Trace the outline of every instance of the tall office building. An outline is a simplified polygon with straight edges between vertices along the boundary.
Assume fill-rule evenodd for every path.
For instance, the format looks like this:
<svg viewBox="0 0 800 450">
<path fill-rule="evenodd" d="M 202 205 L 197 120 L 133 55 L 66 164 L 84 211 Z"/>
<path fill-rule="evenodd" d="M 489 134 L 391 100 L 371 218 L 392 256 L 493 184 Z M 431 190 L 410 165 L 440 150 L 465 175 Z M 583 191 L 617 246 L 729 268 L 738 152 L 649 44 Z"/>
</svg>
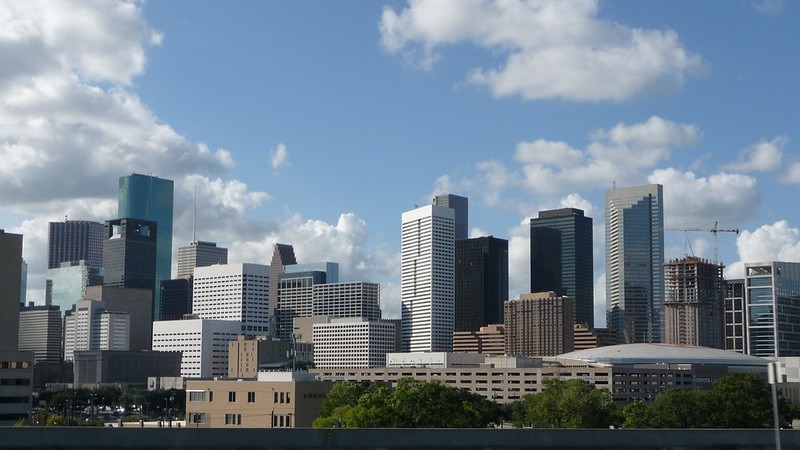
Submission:
<svg viewBox="0 0 800 450">
<path fill-rule="evenodd" d="M 228 264 L 228 248 L 217 247 L 216 243 L 203 241 L 194 241 L 189 244 L 178 248 L 178 255 L 177 278 L 187 278 L 192 276 L 194 268 L 208 266 L 216 264 Z"/>
<path fill-rule="evenodd" d="M 181 320 L 184 316 L 192 313 L 192 295 L 193 277 L 187 277 L 161 281 L 160 290 L 161 306 L 160 317 L 156 319 L 161 321 L 176 320 Z"/>
<path fill-rule="evenodd" d="M 606 300 L 607 326 L 615 330 L 621 343 L 656 343 L 664 341 L 664 286 L 663 187 L 657 184 L 609 190 L 605 192 L 606 277 Z"/>
<path fill-rule="evenodd" d="M 104 225 L 99 222 L 80 220 L 66 220 L 62 222 L 50 222 L 48 237 L 48 269 L 59 268 L 61 264 L 83 260 L 88 267 L 103 267 L 103 257 Z"/>
<path fill-rule="evenodd" d="M 298 264 L 297 263 L 292 245 L 276 243 L 274 249 L 270 266 L 270 279 L 277 281 L 283 272 L 286 266 Z M 278 282 L 270 284 L 269 291 L 269 312 L 270 316 L 273 320 L 271 328 L 273 335 L 277 328 L 274 318 L 278 303 Z"/>
<path fill-rule="evenodd" d="M 747 335 L 747 350 L 750 355 L 766 358 L 800 356 L 800 262 L 789 262 L 774 261 L 770 262 L 745 263 L 745 292 Z"/>
<path fill-rule="evenodd" d="M 455 211 L 454 224 L 454 239 L 459 240 L 468 239 L 469 235 L 468 210 L 468 198 L 462 196 L 451 194 L 441 194 L 434 197 L 432 203 L 434 205 L 450 208 Z"/>
<path fill-rule="evenodd" d="M 352 318 L 356 317 L 374 321 L 381 319 L 380 298 L 380 284 L 358 281 L 351 282 L 316 284 L 312 287 L 312 294 L 313 298 L 311 316 L 326 316 L 330 318 Z"/>
<path fill-rule="evenodd" d="M 241 334 L 254 336 L 267 335 L 269 331 L 268 291 L 270 283 L 269 273 L 270 267 L 265 265 L 248 263 L 217 265 L 196 268 L 194 272 L 193 291 L 193 313 L 202 319 L 228 320 L 241 322 Z"/>
<path fill-rule="evenodd" d="M 573 298 L 575 302 L 575 314 L 574 323 L 584 323 L 594 327 L 594 307 L 593 242 L 592 219 L 584 215 L 584 210 L 573 208 L 565 208 L 554 210 L 540 211 L 537 218 L 530 219 L 531 292 L 552 292 Z"/>
<path fill-rule="evenodd" d="M 180 376 L 187 378 L 200 378 L 225 377 L 228 373 L 229 349 L 229 342 L 236 341 L 240 333 L 241 323 L 237 321 L 204 319 L 187 319 L 181 320 L 157 321 L 153 323 L 153 350 L 161 352 L 181 352 Z"/>
<path fill-rule="evenodd" d="M 725 326 L 725 350 L 733 351 L 739 353 L 747 354 L 747 338 L 746 334 L 747 326 L 745 316 L 744 279 L 737 279 L 725 280 L 725 296 L 724 300 Z"/>
<path fill-rule="evenodd" d="M 505 349 L 507 354 L 513 355 L 540 356 L 552 356 L 573 351 L 574 347 L 574 329 L 572 319 L 574 315 L 574 300 L 568 297 L 562 296 L 552 292 L 522 294 L 519 299 L 508 300 L 504 306 Z"/>
<path fill-rule="evenodd" d="M 60 308 L 56 306 L 46 305 L 34 305 L 32 303 L 28 306 L 21 306 L 19 313 L 19 350 L 33 352 L 35 363 L 43 362 L 56 364 L 61 361 L 62 318 Z"/>
<path fill-rule="evenodd" d="M 294 318 L 312 317 L 313 307 L 313 287 L 317 285 L 326 283 L 326 273 L 322 271 L 307 271 L 309 272 L 285 273 L 281 274 L 277 280 L 278 290 L 278 299 L 276 311 L 276 319 L 277 329 L 274 335 L 281 340 L 292 341 L 294 334 Z"/>
<path fill-rule="evenodd" d="M 450 351 L 452 347 L 452 340 L 454 328 L 455 279 L 454 270 L 455 258 L 454 231 L 455 211 L 451 208 L 434 205 L 429 205 L 402 213 L 401 258 L 401 297 L 402 319 L 401 342 L 403 351 L 410 352 L 425 351 L 429 352 Z"/>
<path fill-rule="evenodd" d="M 64 357 L 66 361 L 74 361 L 74 352 L 89 350 L 105 350 L 128 351 L 130 347 L 131 320 L 128 312 L 110 309 L 103 301 L 93 300 L 83 300 L 78 302 L 73 310 L 66 312 L 64 323 Z"/>
<path fill-rule="evenodd" d="M 341 318 L 333 319 L 326 323 L 313 324 L 314 360 L 315 367 L 321 369 L 348 369 L 386 367 L 386 354 L 395 352 L 396 323 L 388 321 L 374 320 L 363 318 Z"/>
<path fill-rule="evenodd" d="M 19 303 L 21 287 L 21 270 L 23 237 L 19 234 L 8 233 L 0 228 L 0 351 L 18 352 Z"/>
<path fill-rule="evenodd" d="M 105 222 L 104 271 L 103 286 L 110 286 L 149 289 L 154 299 L 157 295 L 153 290 L 155 286 L 157 258 L 157 241 L 158 231 L 156 222 L 139 219 L 123 218 Z M 157 317 L 155 306 L 153 306 L 154 313 L 153 317 Z"/>
<path fill-rule="evenodd" d="M 156 250 L 155 278 L 150 288 L 154 294 L 154 317 L 160 317 L 160 301 L 158 297 L 160 290 L 160 280 L 171 280 L 173 221 L 173 197 L 174 185 L 173 181 L 140 174 L 133 174 L 119 178 L 118 213 L 117 217 L 124 218 L 132 218 L 155 222 L 158 230 Z"/>
<path fill-rule="evenodd" d="M 723 348 L 724 328 L 723 301 L 723 266 L 701 258 L 689 256 L 678 260 L 671 260 L 665 264 L 665 340 L 667 344 Z"/>
<path fill-rule="evenodd" d="M 93 267 L 88 265 L 85 260 L 64 262 L 58 267 L 47 269 L 46 277 L 45 304 L 59 306 L 62 312 L 66 312 L 77 302 L 86 298 L 86 290 L 87 286 L 99 285 L 103 284 L 102 267 Z"/>
<path fill-rule="evenodd" d="M 455 241 L 455 313 L 454 332 L 476 331 L 485 325 L 503 323 L 503 304 L 508 298 L 508 241 L 490 236 Z"/>
</svg>

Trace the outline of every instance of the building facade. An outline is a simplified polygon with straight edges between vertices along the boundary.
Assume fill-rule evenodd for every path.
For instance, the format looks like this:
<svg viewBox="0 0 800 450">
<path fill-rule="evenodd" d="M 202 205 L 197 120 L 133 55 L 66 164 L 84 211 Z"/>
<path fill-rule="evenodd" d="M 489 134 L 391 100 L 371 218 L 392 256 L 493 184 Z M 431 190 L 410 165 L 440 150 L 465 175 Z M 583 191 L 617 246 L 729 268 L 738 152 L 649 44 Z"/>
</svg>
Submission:
<svg viewBox="0 0 800 450">
<path fill-rule="evenodd" d="M 725 290 L 726 292 L 724 302 L 725 324 L 725 350 L 734 351 L 740 353 L 747 353 L 747 324 L 745 320 L 746 314 L 744 291 L 744 279 L 725 280 Z"/>
<path fill-rule="evenodd" d="M 107 286 L 89 286 L 86 291 L 86 299 L 100 301 L 104 303 L 107 310 L 126 313 L 130 317 L 129 336 L 129 350 L 134 351 L 146 351 L 151 349 L 152 329 L 153 320 L 151 303 L 152 295 L 150 289 L 127 288 Z"/>
<path fill-rule="evenodd" d="M 328 323 L 313 324 L 314 363 L 315 367 L 323 369 L 344 368 L 361 368 L 384 367 L 386 363 L 386 355 L 395 351 L 396 323 L 360 318 L 331 319 Z"/>
<path fill-rule="evenodd" d="M 159 321 L 153 322 L 153 350 L 163 352 L 180 352 L 180 376 L 188 378 L 225 377 L 228 373 L 229 351 L 229 342 L 238 339 L 241 327 L 240 322 L 228 320 L 194 319 Z"/>
<path fill-rule="evenodd" d="M 317 381 L 313 375 L 306 372 L 263 372 L 258 374 L 258 380 L 188 380 L 186 391 L 186 410 L 187 426 L 201 428 L 310 428 L 321 411 L 322 404 L 331 388 L 333 383 L 329 381 Z"/>
<path fill-rule="evenodd" d="M 86 287 L 94 285 L 101 285 L 103 281 L 103 272 L 102 267 L 89 266 L 85 260 L 69 262 L 63 262 L 59 267 L 47 269 L 46 277 L 45 304 L 59 306 L 62 312 L 69 310 L 76 302 L 86 298 Z"/>
<path fill-rule="evenodd" d="M 361 317 L 371 320 L 381 320 L 380 297 L 380 284 L 360 281 L 351 282 L 316 284 L 312 288 L 312 316 L 327 316 L 331 318 L 346 318 Z"/>
<path fill-rule="evenodd" d="M 607 326 L 615 330 L 621 343 L 655 343 L 664 341 L 664 240 L 663 189 L 661 185 L 651 185 L 612 189 L 605 192 L 606 280 L 606 302 Z"/>
<path fill-rule="evenodd" d="M 130 350 L 130 316 L 127 312 L 108 309 L 106 304 L 102 301 L 94 300 L 84 300 L 77 302 L 73 310 L 67 312 L 64 319 L 64 357 L 66 361 L 74 361 L 74 352 L 86 350 L 105 350 L 126 351 Z"/>
<path fill-rule="evenodd" d="M 75 388 L 83 388 L 96 389 L 99 384 L 121 384 L 145 387 L 150 377 L 178 377 L 181 357 L 180 352 L 139 351 L 86 350 L 75 352 L 73 368 L 73 383 Z"/>
<path fill-rule="evenodd" d="M 574 329 L 572 320 L 574 316 L 574 300 L 565 296 L 560 296 L 552 292 L 522 294 L 519 299 L 508 300 L 505 304 L 505 353 L 510 355 L 539 356 L 550 356 L 572 351 L 574 347 Z"/>
<path fill-rule="evenodd" d="M 31 303 L 29 306 L 21 306 L 19 313 L 19 341 L 18 350 L 32 352 L 34 356 L 34 363 L 37 364 L 41 362 L 57 364 L 61 362 L 62 348 L 61 344 L 62 334 L 62 319 L 60 307 L 50 305 L 35 305 Z"/>
<path fill-rule="evenodd" d="M 187 245 L 178 247 L 177 278 L 187 278 L 192 276 L 195 267 L 203 267 L 218 264 L 228 264 L 228 248 L 217 247 L 217 243 L 204 241 L 193 241 Z"/>
<path fill-rule="evenodd" d="M 607 328 L 593 328 L 584 323 L 574 324 L 574 348 L 576 351 L 606 346 L 616 345 L 617 339 L 615 331 Z"/>
<path fill-rule="evenodd" d="M 150 287 L 154 294 L 154 317 L 160 317 L 160 301 L 158 297 L 160 286 L 160 281 L 171 279 L 172 260 L 173 213 L 174 183 L 170 180 L 139 174 L 120 177 L 119 181 L 118 202 L 118 217 L 125 218 L 132 218 L 154 222 L 157 226 L 156 247 L 155 277 Z"/>
<path fill-rule="evenodd" d="M 157 320 L 180 320 L 186 315 L 192 313 L 192 295 L 193 277 L 188 277 L 169 280 L 163 280 L 160 285 L 160 295 L 161 303 L 160 316 Z"/>
<path fill-rule="evenodd" d="M 455 278 L 454 332 L 475 331 L 484 326 L 503 322 L 503 304 L 508 298 L 508 240 L 488 236 L 455 241 L 455 264 L 454 268 Z"/>
<path fill-rule="evenodd" d="M 321 271 L 309 271 L 310 272 L 284 273 L 279 275 L 278 286 L 278 303 L 276 311 L 276 318 L 277 330 L 274 336 L 285 341 L 291 341 L 294 337 L 294 318 L 312 317 L 313 307 L 313 289 L 315 285 L 324 284 L 326 280 L 326 273 Z"/>
<path fill-rule="evenodd" d="M 88 267 L 99 268 L 103 266 L 103 245 L 104 237 L 103 232 L 104 228 L 103 224 L 99 222 L 80 220 L 66 220 L 62 222 L 50 222 L 48 228 L 48 269 L 60 268 L 62 263 L 76 262 L 83 260 Z"/>
<path fill-rule="evenodd" d="M 150 290 L 150 298 L 151 317 L 158 317 L 158 310 L 155 299 L 158 293 L 155 289 L 157 253 L 157 226 L 155 222 L 143 220 L 126 218 L 107 221 L 105 225 L 105 231 L 103 281 L 103 286 L 144 289 Z"/>
<path fill-rule="evenodd" d="M 761 357 L 781 357 L 800 356 L 800 263 L 792 262 L 771 261 L 760 263 L 745 263 L 745 294 L 748 348 L 748 354 Z"/>
<path fill-rule="evenodd" d="M 19 309 L 20 305 L 22 255 L 23 237 L 19 234 L 8 233 L 0 228 L 0 351 L 16 352 L 18 348 Z"/>
<path fill-rule="evenodd" d="M 492 355 L 505 355 L 505 329 L 503 324 L 492 324 L 481 327 L 476 331 L 458 331 L 454 332 L 453 343 L 453 353 L 476 353 Z"/>
<path fill-rule="evenodd" d="M 209 319 L 238 321 L 241 326 L 241 333 L 247 335 L 269 335 L 269 279 L 270 266 L 248 263 L 235 264 L 217 265 L 195 268 L 193 286 L 193 313 L 200 318 Z"/>
<path fill-rule="evenodd" d="M 469 221 L 468 198 L 462 196 L 451 194 L 441 194 L 434 197 L 432 203 L 434 205 L 453 209 L 455 213 L 454 220 L 454 240 L 461 240 L 469 238 Z"/>
<path fill-rule="evenodd" d="M 401 258 L 401 309 L 402 328 L 401 333 L 402 347 L 404 351 L 449 351 L 452 347 L 455 313 L 455 276 L 454 272 L 455 258 L 454 222 L 455 214 L 453 209 L 435 205 L 427 205 L 402 214 Z"/>
<path fill-rule="evenodd" d="M 723 303 L 724 291 L 723 266 L 701 258 L 688 256 L 682 259 L 668 261 L 665 265 L 665 342 L 669 344 L 699 346 L 717 348 L 724 348 L 724 320 Z"/>
<path fill-rule="evenodd" d="M 584 210 L 573 208 L 565 208 L 554 210 L 540 211 L 537 218 L 530 219 L 531 292 L 552 292 L 573 298 L 575 302 L 575 314 L 574 323 L 586 323 L 590 326 L 594 327 L 594 313 L 593 236 L 592 218 L 584 216 Z"/>
<path fill-rule="evenodd" d="M 292 245 L 276 243 L 274 247 L 270 266 L 270 279 L 276 282 L 269 285 L 269 314 L 273 321 L 270 328 L 271 335 L 276 336 L 277 326 L 274 320 L 276 316 L 275 313 L 278 303 L 278 285 L 277 281 L 283 273 L 286 266 L 298 264 L 297 263 Z"/>
</svg>

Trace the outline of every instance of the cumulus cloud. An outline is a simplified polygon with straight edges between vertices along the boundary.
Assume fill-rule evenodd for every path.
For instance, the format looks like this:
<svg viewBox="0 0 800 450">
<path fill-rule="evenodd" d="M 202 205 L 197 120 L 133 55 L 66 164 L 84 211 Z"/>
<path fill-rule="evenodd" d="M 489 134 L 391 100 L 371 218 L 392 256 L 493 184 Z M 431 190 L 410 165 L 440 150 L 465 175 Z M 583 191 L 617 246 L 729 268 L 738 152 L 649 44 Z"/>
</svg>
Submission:
<svg viewBox="0 0 800 450">
<path fill-rule="evenodd" d="M 649 91 L 672 91 L 681 87 L 686 77 L 704 70 L 705 64 L 700 56 L 685 49 L 673 30 L 640 29 L 602 19 L 598 16 L 600 4 L 595 0 L 565 2 L 554 0 L 527 1 L 519 0 L 496 1 L 486 0 L 467 0 L 456 2 L 436 0 L 413 0 L 399 12 L 385 6 L 379 26 L 382 46 L 391 54 L 400 54 L 408 61 L 429 71 L 441 57 L 438 52 L 440 48 L 466 42 L 482 48 L 505 59 L 495 68 L 474 67 L 467 76 L 467 83 L 485 87 L 496 97 L 517 96 L 526 100 L 557 98 L 575 101 L 621 101 Z"/>
<path fill-rule="evenodd" d="M 286 146 L 281 142 L 275 149 L 270 152 L 270 163 L 273 169 L 283 167 L 289 164 L 288 156 L 288 152 Z"/>
<path fill-rule="evenodd" d="M 706 224 L 710 226 L 717 221 L 721 224 L 739 223 L 748 218 L 756 211 L 761 199 L 761 195 L 757 188 L 756 179 L 748 175 L 720 173 L 705 177 L 699 177 L 692 172 L 682 172 L 673 168 L 655 170 L 648 178 L 649 183 L 663 184 L 665 226 L 674 228 L 699 226 Z"/>
<path fill-rule="evenodd" d="M 534 194 L 552 194 L 611 186 L 615 183 L 623 185 L 643 182 L 646 171 L 669 158 L 673 149 L 694 145 L 702 139 L 699 131 L 694 125 L 680 124 L 654 116 L 641 123 L 633 124 L 618 124 L 607 130 L 600 129 L 591 133 L 592 140 L 585 149 L 578 149 L 564 142 L 539 139 L 518 144 L 513 158 L 521 164 L 518 170 L 509 169 L 499 161 L 486 161 L 478 164 L 478 180 L 473 184 L 481 187 L 484 201 L 490 205 L 498 203 L 499 199 L 508 200 L 501 194 L 508 189 L 522 189 Z"/>
<path fill-rule="evenodd" d="M 783 0 L 762 0 L 758 1 L 755 1 L 751 3 L 754 9 L 759 12 L 765 14 L 778 14 L 783 10 L 784 2 Z"/>
<path fill-rule="evenodd" d="M 789 141 L 788 136 L 779 136 L 769 141 L 763 140 L 741 151 L 736 162 L 723 166 L 723 170 L 741 173 L 747 173 L 756 171 L 763 172 L 767 172 L 775 170 L 781 166 L 783 154 L 783 150 Z"/>
<path fill-rule="evenodd" d="M 792 162 L 788 167 L 785 173 L 781 178 L 781 181 L 788 183 L 796 184 L 800 184 L 800 162 Z"/>
<path fill-rule="evenodd" d="M 745 230 L 738 237 L 736 243 L 739 260 L 725 269 L 726 278 L 742 278 L 744 274 L 744 263 L 779 261 L 788 261 L 795 262 L 800 261 L 800 229 L 792 227 L 785 219 L 771 224 L 765 224 L 753 231 Z"/>
</svg>

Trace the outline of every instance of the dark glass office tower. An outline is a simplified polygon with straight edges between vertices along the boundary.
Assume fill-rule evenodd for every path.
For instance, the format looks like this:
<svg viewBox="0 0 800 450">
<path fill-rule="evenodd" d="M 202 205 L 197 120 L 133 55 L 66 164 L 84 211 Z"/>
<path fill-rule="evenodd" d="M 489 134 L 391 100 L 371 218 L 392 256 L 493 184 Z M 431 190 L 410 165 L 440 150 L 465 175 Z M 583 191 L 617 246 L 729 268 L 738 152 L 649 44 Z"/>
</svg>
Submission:
<svg viewBox="0 0 800 450">
<path fill-rule="evenodd" d="M 283 274 L 285 266 L 298 264 L 297 263 L 292 245 L 276 243 L 275 244 L 270 266 L 270 283 L 268 288 L 269 300 L 269 312 L 271 321 L 271 325 L 270 329 L 273 336 L 276 336 L 277 324 L 275 318 L 275 314 L 278 304 L 279 277 Z"/>
<path fill-rule="evenodd" d="M 86 266 L 96 268 L 102 267 L 103 258 L 103 233 L 104 225 L 99 222 L 79 220 L 67 220 L 63 222 L 50 222 L 48 237 L 48 269 L 59 268 L 62 262 L 75 262 L 84 260 Z"/>
<path fill-rule="evenodd" d="M 150 289 L 155 299 L 157 293 L 153 291 L 156 276 L 157 226 L 155 222 L 137 219 L 123 218 L 105 222 L 104 265 L 104 286 Z M 159 317 L 154 310 L 154 317 Z"/>
<path fill-rule="evenodd" d="M 20 301 L 23 236 L 19 234 L 8 233 L 0 228 L 0 352 L 16 352 L 18 348 L 19 315 Z"/>
<path fill-rule="evenodd" d="M 173 197 L 174 185 L 173 181 L 140 174 L 132 174 L 132 175 L 119 178 L 118 213 L 117 217 L 128 218 L 135 218 L 155 222 L 158 228 L 156 267 L 156 275 L 153 284 L 149 289 L 153 290 L 155 301 L 154 317 L 160 317 L 160 302 L 159 298 L 160 280 L 171 280 L 173 219 Z"/>
<path fill-rule="evenodd" d="M 455 320 L 454 331 L 476 331 L 483 326 L 503 323 L 503 304 L 508 298 L 508 241 L 489 236 L 455 241 Z"/>
<path fill-rule="evenodd" d="M 593 246 L 592 219 L 585 216 L 583 210 L 572 208 L 565 208 L 556 210 L 540 211 L 538 217 L 530 220 L 531 293 L 535 293 L 552 291 L 561 296 L 567 296 L 574 299 L 574 323 L 586 323 L 592 328 L 594 324 L 593 297 Z"/>
<path fill-rule="evenodd" d="M 191 276 L 186 278 L 182 278 L 160 281 L 161 316 L 156 320 L 166 321 L 167 320 L 181 320 L 184 315 L 192 313 L 192 286 L 193 280 Z"/>
</svg>

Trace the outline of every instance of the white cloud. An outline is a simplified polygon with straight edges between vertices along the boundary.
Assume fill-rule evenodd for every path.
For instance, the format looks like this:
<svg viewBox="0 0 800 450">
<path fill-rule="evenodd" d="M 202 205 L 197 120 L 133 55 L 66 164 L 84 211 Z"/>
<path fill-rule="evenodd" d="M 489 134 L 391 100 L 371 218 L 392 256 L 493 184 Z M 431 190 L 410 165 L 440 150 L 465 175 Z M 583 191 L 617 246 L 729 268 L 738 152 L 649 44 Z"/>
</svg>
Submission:
<svg viewBox="0 0 800 450">
<path fill-rule="evenodd" d="M 800 229 L 791 227 L 787 221 L 783 220 L 770 224 L 764 225 L 751 232 L 746 230 L 741 233 L 737 240 L 737 248 L 740 259 L 744 262 L 760 262 L 776 260 L 785 261 L 800 261 Z"/>
<path fill-rule="evenodd" d="M 697 177 L 693 172 L 681 172 L 673 168 L 655 170 L 648 178 L 649 183 L 663 184 L 665 226 L 675 228 L 711 225 L 718 221 L 721 227 L 742 222 L 753 214 L 762 199 L 757 187 L 756 179 L 747 175 L 720 173 L 705 177 Z"/>
<path fill-rule="evenodd" d="M 530 293 L 530 218 L 526 217 L 521 220 L 519 225 L 509 229 L 509 298 L 518 298 L 521 293 Z"/>
<path fill-rule="evenodd" d="M 775 170 L 781 167 L 783 154 L 783 150 L 789 141 L 788 136 L 779 136 L 769 141 L 763 140 L 741 151 L 736 162 L 724 166 L 723 170 L 742 173 L 747 173 L 756 171 L 763 172 L 767 172 Z"/>
<path fill-rule="evenodd" d="M 286 146 L 281 142 L 275 149 L 270 152 L 270 163 L 273 169 L 283 167 L 289 164 L 288 156 L 288 152 Z"/>
<path fill-rule="evenodd" d="M 753 1 L 752 5 L 755 10 L 761 13 L 768 14 L 778 14 L 783 10 L 784 2 L 783 0 L 762 0 L 758 1 Z"/>
<path fill-rule="evenodd" d="M 526 100 L 557 98 L 576 101 L 624 100 L 649 91 L 671 91 L 681 87 L 686 76 L 703 70 L 705 65 L 701 57 L 684 49 L 676 33 L 671 30 L 644 30 L 598 18 L 599 3 L 595 0 L 565 2 L 554 0 L 527 1 L 517 0 L 494 1 L 488 0 L 467 0 L 456 2 L 436 0 L 414 0 L 398 13 L 390 7 L 384 8 L 379 28 L 383 47 L 390 53 L 400 53 L 408 61 L 429 71 L 440 57 L 437 51 L 441 47 L 468 42 L 506 59 L 496 68 L 473 68 L 466 78 L 469 83 L 488 88 L 496 97 L 518 96 Z"/>
<path fill-rule="evenodd" d="M 800 184 L 800 162 L 794 162 L 789 164 L 784 175 L 781 177 L 781 181 L 787 183 L 796 184 Z"/>
</svg>

